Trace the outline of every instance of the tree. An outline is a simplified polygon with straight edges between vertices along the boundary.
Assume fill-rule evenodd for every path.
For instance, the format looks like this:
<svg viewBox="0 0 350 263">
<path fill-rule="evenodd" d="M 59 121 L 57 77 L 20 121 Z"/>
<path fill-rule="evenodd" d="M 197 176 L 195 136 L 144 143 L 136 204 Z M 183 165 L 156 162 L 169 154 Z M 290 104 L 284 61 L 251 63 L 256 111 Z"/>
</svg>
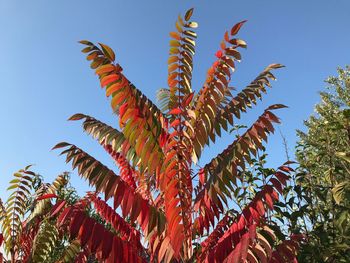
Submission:
<svg viewBox="0 0 350 263">
<path fill-rule="evenodd" d="M 296 154 L 300 165 L 301 172 L 298 179 L 309 205 L 307 213 L 310 223 L 306 231 L 309 236 L 309 240 L 303 248 L 300 254 L 301 260 L 309 262 L 350 262 L 350 219 L 349 214 L 350 210 L 350 154 L 349 150 L 350 142 L 350 70 L 347 66 L 345 69 L 338 69 L 338 77 L 331 77 L 326 80 L 328 91 L 320 93 L 322 101 L 315 107 L 315 113 L 305 122 L 306 132 L 298 131 L 299 140 Z"/>
<path fill-rule="evenodd" d="M 190 20 L 194 9 L 190 9 L 176 21 L 176 32 L 170 32 L 170 56 L 168 62 L 168 89 L 162 89 L 159 94 L 161 110 L 128 80 L 123 73 L 121 65 L 115 62 L 115 55 L 112 49 L 104 44 L 96 45 L 86 40 L 79 42 L 86 46 L 83 50 L 99 78 L 114 111 L 119 116 L 120 131 L 92 117 L 82 114 L 74 114 L 69 120 L 82 120 L 84 130 L 98 141 L 114 160 L 119 169 L 119 175 L 77 146 L 64 142 L 57 144 L 54 148 L 62 148 L 67 162 L 71 162 L 74 169 L 95 188 L 96 193 L 90 193 L 78 202 L 61 211 L 57 221 L 58 227 L 70 235 L 70 240 L 76 240 L 84 257 L 92 255 L 101 262 L 205 262 L 268 262 L 289 262 L 295 258 L 300 235 L 293 235 L 283 240 L 278 239 L 269 226 L 273 220 L 274 204 L 279 198 L 292 170 L 287 162 L 272 173 L 253 175 L 249 170 L 249 166 L 260 151 L 269 134 L 274 132 L 273 123 L 280 123 L 273 111 L 286 106 L 279 104 L 269 106 L 257 119 L 252 126 L 242 133 L 223 151 L 202 167 L 195 166 L 204 148 L 234 124 L 234 119 L 238 119 L 262 97 L 274 76 L 270 71 L 283 67 L 279 64 L 271 64 L 265 69 L 245 88 L 233 95 L 230 81 L 236 62 L 241 60 L 239 49 L 247 47 L 245 41 L 235 37 L 245 22 L 240 22 L 227 31 L 216 55 L 216 60 L 210 68 L 202 89 L 196 94 L 192 89 L 191 83 L 197 23 Z M 86 210 L 92 203 L 103 222 L 92 217 Z M 113 198 L 112 207 L 106 202 Z M 104 193 L 104 201 L 98 194 Z"/>
</svg>

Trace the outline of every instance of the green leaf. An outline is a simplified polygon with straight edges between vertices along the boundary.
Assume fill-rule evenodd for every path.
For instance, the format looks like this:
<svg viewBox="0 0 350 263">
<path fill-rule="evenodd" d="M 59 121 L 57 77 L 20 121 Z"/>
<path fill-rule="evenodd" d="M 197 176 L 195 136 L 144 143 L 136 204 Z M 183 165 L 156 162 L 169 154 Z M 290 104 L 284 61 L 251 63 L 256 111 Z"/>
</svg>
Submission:
<svg viewBox="0 0 350 263">
<path fill-rule="evenodd" d="M 345 191 L 349 191 L 350 189 L 350 183 L 348 182 L 343 182 L 334 186 L 333 190 L 332 188 L 333 197 L 336 203 L 339 204 L 343 201 L 343 197 L 345 193 Z"/>
<path fill-rule="evenodd" d="M 18 186 L 18 184 L 15 184 L 11 185 L 11 186 L 6 189 L 9 190 L 19 187 Z"/>
</svg>

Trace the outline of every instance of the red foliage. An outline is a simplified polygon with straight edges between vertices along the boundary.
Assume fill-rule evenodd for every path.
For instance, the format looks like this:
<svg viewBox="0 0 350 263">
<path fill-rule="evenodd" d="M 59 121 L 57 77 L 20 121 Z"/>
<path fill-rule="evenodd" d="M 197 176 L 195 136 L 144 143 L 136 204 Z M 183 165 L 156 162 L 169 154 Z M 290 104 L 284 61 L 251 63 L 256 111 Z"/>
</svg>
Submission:
<svg viewBox="0 0 350 263">
<path fill-rule="evenodd" d="M 86 246 L 91 253 L 95 254 L 97 259 L 102 261 L 118 263 L 119 262 L 146 262 L 139 254 L 131 243 L 115 235 L 94 219 L 87 216 L 86 212 L 79 207 L 67 207 L 62 213 L 58 220 L 58 226 L 67 225 L 71 238 L 78 238 L 82 246 Z"/>
</svg>

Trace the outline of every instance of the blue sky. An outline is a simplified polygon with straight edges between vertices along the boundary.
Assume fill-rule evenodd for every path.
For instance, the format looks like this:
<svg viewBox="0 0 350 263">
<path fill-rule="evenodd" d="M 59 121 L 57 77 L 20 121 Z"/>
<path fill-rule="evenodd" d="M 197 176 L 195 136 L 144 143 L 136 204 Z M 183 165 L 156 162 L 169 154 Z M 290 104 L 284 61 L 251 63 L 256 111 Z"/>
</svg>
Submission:
<svg viewBox="0 0 350 263">
<path fill-rule="evenodd" d="M 110 45 L 115 51 L 117 58 L 130 80 L 150 98 L 155 101 L 156 90 L 166 86 L 169 32 L 173 30 L 177 15 L 192 7 L 196 7 L 193 19 L 199 23 L 197 47 L 193 83 L 196 91 L 202 86 L 208 66 L 215 60 L 214 54 L 217 49 L 225 31 L 238 21 L 248 19 L 239 36 L 248 42 L 248 49 L 242 52 L 243 60 L 237 67 L 232 84 L 239 89 L 249 83 L 269 63 L 282 63 L 288 67 L 275 72 L 278 80 L 261 103 L 242 120 L 248 124 L 269 105 L 275 103 L 284 103 L 290 108 L 277 111 L 283 122 L 279 129 L 286 135 L 291 153 L 296 141 L 295 130 L 302 128 L 303 121 L 313 112 L 313 106 L 319 101 L 318 92 L 324 88 L 323 80 L 329 75 L 336 75 L 336 67 L 350 64 L 350 21 L 348 15 L 350 4 L 349 0 L 325 1 L 156 1 L 54 1 L 34 0 L 30 1 L 0 0 L 1 49 L 0 78 L 0 120 L 1 124 L 0 135 L 0 197 L 7 196 L 5 190 L 13 172 L 29 164 L 35 164 L 33 170 L 43 175 L 49 183 L 62 171 L 70 171 L 70 166 L 65 165 L 63 158 L 58 156 L 58 152 L 49 150 L 60 141 L 72 142 L 113 168 L 113 164 L 96 142 L 83 133 L 80 124 L 67 122 L 68 117 L 79 112 L 88 114 L 117 127 L 118 121 L 112 114 L 109 104 L 98 84 L 97 78 L 90 69 L 77 41 L 85 39 Z M 270 140 L 268 147 L 270 166 L 281 164 L 285 159 L 281 137 L 278 132 Z M 234 139 L 232 135 L 223 137 L 216 146 L 205 151 L 204 161 L 215 155 Z M 71 181 L 81 193 L 87 189 L 87 184 L 73 172 Z"/>
</svg>

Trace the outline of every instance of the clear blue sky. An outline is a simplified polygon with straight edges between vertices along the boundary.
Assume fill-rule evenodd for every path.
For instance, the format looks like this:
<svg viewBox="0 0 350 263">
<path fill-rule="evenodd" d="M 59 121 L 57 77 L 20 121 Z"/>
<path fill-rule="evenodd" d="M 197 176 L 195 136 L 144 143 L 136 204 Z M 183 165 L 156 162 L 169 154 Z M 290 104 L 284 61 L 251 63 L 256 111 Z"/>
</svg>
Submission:
<svg viewBox="0 0 350 263">
<path fill-rule="evenodd" d="M 249 114 L 245 120 L 249 123 L 271 103 L 282 103 L 291 107 L 277 112 L 284 122 L 280 127 L 287 138 L 291 152 L 296 141 L 295 129 L 302 128 L 303 120 L 313 112 L 313 106 L 319 101 L 318 92 L 324 88 L 323 79 L 336 73 L 336 67 L 350 64 L 350 21 L 349 16 L 350 4 L 349 0 L 325 1 L 152 1 L 38 1 L 0 0 L 1 49 L 0 78 L 0 120 L 1 124 L 0 135 L 0 197 L 6 196 L 5 190 L 13 172 L 29 164 L 35 164 L 34 170 L 42 174 L 49 182 L 62 171 L 70 170 L 58 153 L 50 151 L 51 147 L 62 140 L 75 143 L 111 167 L 112 163 L 97 143 L 83 133 L 80 124 L 67 122 L 67 117 L 79 112 L 88 114 L 117 127 L 118 123 L 99 85 L 96 77 L 90 69 L 76 41 L 83 39 L 109 44 L 115 51 L 118 61 L 123 65 L 126 75 L 150 98 L 155 100 L 155 90 L 166 86 L 169 31 L 173 30 L 177 15 L 191 7 L 195 7 L 194 20 L 199 22 L 197 49 L 193 82 L 197 91 L 203 82 L 207 68 L 215 59 L 214 54 L 217 49 L 225 31 L 238 21 L 248 19 L 239 36 L 248 42 L 248 49 L 242 53 L 243 58 L 233 78 L 233 86 L 240 88 L 247 84 L 269 63 L 282 63 L 287 67 L 276 72 L 278 79 L 273 88 L 256 109 Z M 279 132 L 269 142 L 270 165 L 278 165 L 284 161 L 284 151 Z M 208 159 L 233 140 L 232 135 L 223 137 L 216 147 L 206 151 L 204 159 Z M 81 193 L 87 189 L 87 184 L 73 172 L 73 183 Z"/>
</svg>

